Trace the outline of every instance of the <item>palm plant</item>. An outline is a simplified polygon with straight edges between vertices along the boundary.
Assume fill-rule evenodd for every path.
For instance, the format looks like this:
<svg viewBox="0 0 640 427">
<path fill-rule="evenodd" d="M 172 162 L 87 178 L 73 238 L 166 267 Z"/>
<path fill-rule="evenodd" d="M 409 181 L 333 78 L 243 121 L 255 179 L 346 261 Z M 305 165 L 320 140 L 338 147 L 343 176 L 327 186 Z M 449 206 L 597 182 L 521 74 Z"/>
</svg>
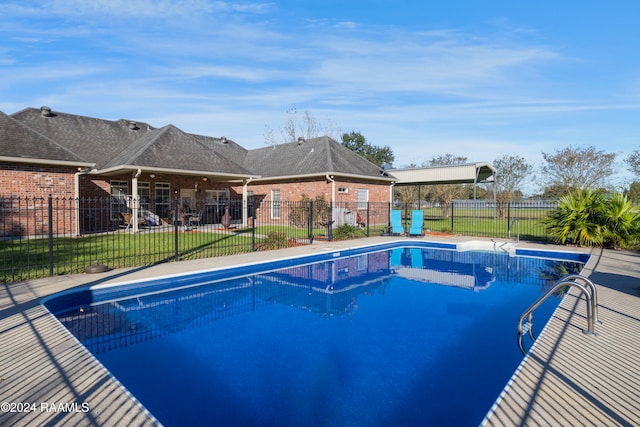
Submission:
<svg viewBox="0 0 640 427">
<path fill-rule="evenodd" d="M 616 192 L 612 197 L 608 204 L 608 208 L 604 211 L 603 220 L 604 230 L 603 241 L 603 245 L 615 248 L 624 247 L 637 240 L 640 233 L 640 210 L 625 196 Z"/>
<path fill-rule="evenodd" d="M 617 248 L 627 246 L 638 239 L 640 235 L 640 210 L 636 207 L 623 195 L 616 193 L 608 200 L 602 193 L 588 189 L 573 192 L 561 198 L 558 207 L 549 213 L 543 221 L 551 237 L 557 242 L 563 244 L 572 243 L 581 246 L 603 246 Z"/>
<path fill-rule="evenodd" d="M 588 189 L 578 190 L 560 198 L 558 207 L 550 212 L 542 222 L 547 228 L 549 235 L 557 242 L 562 244 L 573 243 L 579 246 L 594 246 L 601 245 L 603 241 L 603 220 L 606 202 L 601 193 Z"/>
</svg>

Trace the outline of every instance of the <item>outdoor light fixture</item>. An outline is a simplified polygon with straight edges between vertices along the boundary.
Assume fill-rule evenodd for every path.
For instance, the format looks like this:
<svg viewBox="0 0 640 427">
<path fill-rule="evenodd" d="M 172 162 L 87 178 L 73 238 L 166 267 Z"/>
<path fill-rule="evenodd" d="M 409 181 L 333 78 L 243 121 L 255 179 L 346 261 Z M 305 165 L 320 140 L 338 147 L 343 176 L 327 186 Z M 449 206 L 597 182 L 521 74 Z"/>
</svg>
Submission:
<svg viewBox="0 0 640 427">
<path fill-rule="evenodd" d="M 202 177 L 202 179 L 204 182 L 208 181 L 208 178 L 206 177 Z"/>
<path fill-rule="evenodd" d="M 156 175 L 152 173 L 152 174 L 149 175 L 151 179 L 154 179 Z"/>
</svg>

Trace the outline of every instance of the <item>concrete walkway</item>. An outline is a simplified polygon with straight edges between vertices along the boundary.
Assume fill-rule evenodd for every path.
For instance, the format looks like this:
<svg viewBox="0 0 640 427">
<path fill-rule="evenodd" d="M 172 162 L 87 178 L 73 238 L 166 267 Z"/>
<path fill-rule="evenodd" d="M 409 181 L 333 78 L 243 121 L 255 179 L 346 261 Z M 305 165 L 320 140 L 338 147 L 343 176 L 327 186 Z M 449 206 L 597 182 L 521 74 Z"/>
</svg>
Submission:
<svg viewBox="0 0 640 427">
<path fill-rule="evenodd" d="M 387 236 L 352 241 L 323 243 L 281 250 L 166 264 L 150 267 L 118 270 L 105 273 L 63 276 L 0 286 L 0 425 L 66 425 L 81 426 L 154 425 L 155 421 L 58 322 L 39 302 L 45 296 L 79 286 L 114 283 L 206 269 L 232 266 L 391 241 Z M 572 292 L 564 301 L 484 423 L 489 426 L 569 425 L 622 426 L 640 425 L 640 254 L 597 250 L 587 266 L 587 273 L 599 286 L 600 317 L 605 323 L 596 326 L 599 337 L 585 336 L 581 331 L 586 326 L 584 302 Z M 457 237 L 426 236 L 428 240 L 452 242 L 473 239 Z M 561 248 L 521 243 L 519 247 L 568 250 Z"/>
</svg>

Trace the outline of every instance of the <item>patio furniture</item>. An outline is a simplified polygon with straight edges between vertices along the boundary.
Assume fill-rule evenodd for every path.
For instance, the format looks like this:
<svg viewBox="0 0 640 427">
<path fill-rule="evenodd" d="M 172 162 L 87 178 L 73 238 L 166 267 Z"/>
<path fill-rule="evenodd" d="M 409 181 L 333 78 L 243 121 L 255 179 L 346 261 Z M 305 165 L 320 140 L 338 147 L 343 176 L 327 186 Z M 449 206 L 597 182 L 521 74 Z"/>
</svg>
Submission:
<svg viewBox="0 0 640 427">
<path fill-rule="evenodd" d="M 422 236 L 423 229 L 424 215 L 422 210 L 413 210 L 412 212 L 410 229 L 408 235 L 411 236 Z"/>
<path fill-rule="evenodd" d="M 404 228 L 402 225 L 402 210 L 391 210 L 391 235 L 403 235 L 405 232 Z"/>
<path fill-rule="evenodd" d="M 124 224 L 126 225 L 126 229 L 130 229 L 128 228 L 133 225 L 133 218 L 132 213 L 128 212 L 120 212 L 121 215 L 123 219 Z M 138 221 L 138 226 L 146 225 L 147 223 L 145 219 L 140 217 L 136 220 Z"/>
<path fill-rule="evenodd" d="M 202 211 L 198 211 L 196 212 L 190 213 L 188 216 L 188 223 L 189 227 L 194 226 L 198 226 L 202 225 L 202 219 L 203 213 Z"/>
</svg>

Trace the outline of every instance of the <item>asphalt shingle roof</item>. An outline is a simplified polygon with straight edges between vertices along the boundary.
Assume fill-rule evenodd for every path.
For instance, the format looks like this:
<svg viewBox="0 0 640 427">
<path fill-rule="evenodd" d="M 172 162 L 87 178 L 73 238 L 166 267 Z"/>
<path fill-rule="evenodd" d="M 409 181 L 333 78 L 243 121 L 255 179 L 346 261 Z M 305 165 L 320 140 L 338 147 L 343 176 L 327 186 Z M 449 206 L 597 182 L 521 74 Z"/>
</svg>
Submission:
<svg viewBox="0 0 640 427">
<path fill-rule="evenodd" d="M 322 174 L 336 174 L 355 175 L 380 178 L 382 169 L 328 137 L 324 136 L 301 142 L 287 143 L 249 151 L 245 159 L 244 165 L 262 177 L 296 176 Z"/>
<path fill-rule="evenodd" d="M 126 165 L 199 171 L 208 171 L 228 174 L 251 175 L 251 172 L 204 145 L 191 135 L 184 132 L 172 125 L 168 125 L 162 128 L 149 131 L 132 143 L 104 166 L 105 169 L 116 167 L 120 165 Z"/>
<path fill-rule="evenodd" d="M 41 109 L 27 108 L 9 116 L 0 112 L 0 147 L 4 148 L 0 155 L 19 157 L 36 157 L 53 160 L 67 160 L 94 163 L 97 170 L 139 167 L 192 171 L 269 178 L 333 174 L 360 176 L 370 179 L 383 179 L 380 168 L 328 137 L 314 138 L 304 142 L 296 142 L 251 150 L 247 150 L 230 140 L 187 133 L 171 125 L 156 129 L 147 124 L 123 119 L 114 121 L 56 112 Z"/>
<path fill-rule="evenodd" d="M 0 112 L 0 155 L 8 157 L 31 159 L 59 161 L 77 163 L 85 163 L 80 157 L 56 142 L 19 122 L 4 113 Z"/>
</svg>

